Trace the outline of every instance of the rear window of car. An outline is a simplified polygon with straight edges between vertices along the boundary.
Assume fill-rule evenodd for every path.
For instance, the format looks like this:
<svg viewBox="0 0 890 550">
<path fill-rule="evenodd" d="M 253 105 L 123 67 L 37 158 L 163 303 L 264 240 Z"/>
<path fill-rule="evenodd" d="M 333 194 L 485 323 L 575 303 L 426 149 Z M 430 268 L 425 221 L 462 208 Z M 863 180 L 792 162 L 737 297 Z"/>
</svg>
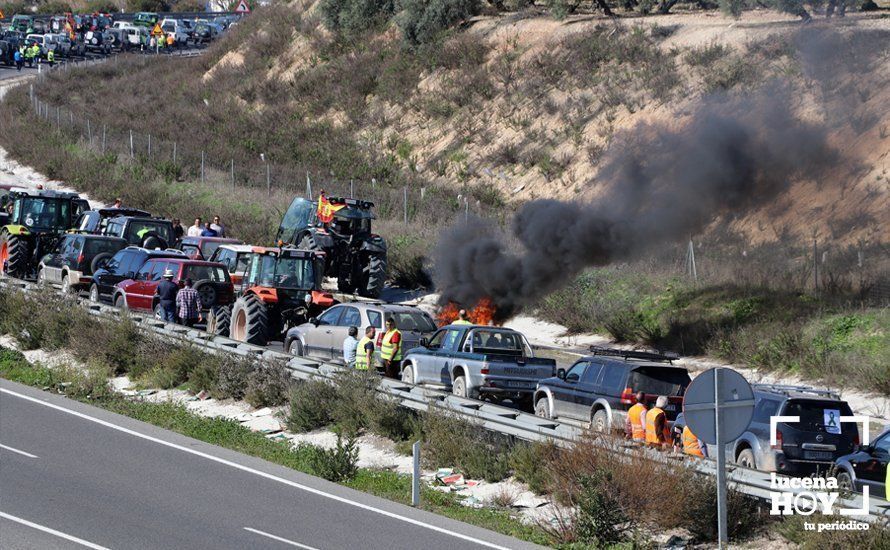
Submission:
<svg viewBox="0 0 890 550">
<path fill-rule="evenodd" d="M 97 255 L 101 253 L 109 253 L 113 254 L 120 250 L 125 245 L 122 242 L 102 239 L 87 239 L 84 251 L 85 255 Z"/>
<path fill-rule="evenodd" d="M 640 367 L 631 372 L 627 386 L 636 391 L 642 391 L 648 394 L 653 394 L 671 396 L 677 396 L 682 394 L 691 381 L 689 374 L 684 370 L 679 368 L 649 367 Z"/>
<path fill-rule="evenodd" d="M 195 282 L 203 280 L 209 280 L 215 282 L 230 282 L 229 274 L 222 266 L 202 265 L 187 265 L 184 272 L 183 278 L 190 278 Z"/>
<path fill-rule="evenodd" d="M 407 311 L 403 312 L 388 313 L 387 318 L 395 319 L 396 327 L 401 331 L 432 332 L 436 330 L 435 324 L 429 316 L 419 311 Z M 369 320 L 371 315 L 369 310 Z"/>
<path fill-rule="evenodd" d="M 204 241 L 201 245 L 201 252 L 204 258 L 210 258 L 217 249 L 224 243 L 216 241 Z"/>
<path fill-rule="evenodd" d="M 852 416 L 852 412 L 848 404 L 842 401 L 803 399 L 790 399 L 786 403 L 781 416 L 800 416 L 800 422 L 792 424 L 795 428 L 816 431 L 825 431 L 831 433 L 842 433 L 839 416 Z"/>
</svg>

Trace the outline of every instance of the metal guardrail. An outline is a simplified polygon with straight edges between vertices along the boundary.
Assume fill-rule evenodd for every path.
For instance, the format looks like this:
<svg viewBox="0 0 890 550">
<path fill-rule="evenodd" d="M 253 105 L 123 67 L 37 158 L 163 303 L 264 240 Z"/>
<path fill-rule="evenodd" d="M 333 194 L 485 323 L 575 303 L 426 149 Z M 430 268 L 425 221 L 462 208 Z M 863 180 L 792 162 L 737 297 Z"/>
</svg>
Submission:
<svg viewBox="0 0 890 550">
<path fill-rule="evenodd" d="M 381 379 L 377 391 L 398 401 L 400 405 L 418 411 L 437 409 L 457 416 L 490 431 L 528 441 L 551 442 L 567 447 L 582 437 L 584 430 L 581 426 L 562 421 L 545 419 L 528 413 L 479 400 L 459 397 L 444 391 L 426 388 L 390 379 Z M 298 357 L 187 327 L 162 322 L 151 316 L 129 311 L 124 312 L 110 305 L 92 303 L 82 298 L 76 299 L 92 314 L 113 322 L 126 314 L 139 326 L 159 336 L 196 346 L 211 354 L 234 354 L 266 363 L 284 362 L 295 378 L 305 380 L 315 377 L 331 379 L 334 374 L 343 370 L 341 366 L 308 358 Z M 771 473 L 730 465 L 727 469 L 727 480 L 735 490 L 758 499 L 769 501 L 772 493 L 780 490 L 771 487 Z M 598 437 L 592 441 L 608 451 L 614 453 L 619 460 L 640 457 L 666 464 L 682 460 L 682 456 L 639 447 L 634 444 Z M 868 503 L 868 514 L 844 517 L 873 523 L 890 520 L 890 502 L 872 496 Z M 38 289 L 37 284 L 6 277 L 1 277 L 0 287 L 34 294 Z M 686 466 L 702 474 L 716 477 L 716 466 L 713 460 L 689 460 L 685 461 Z M 863 509 L 863 496 L 859 494 L 837 501 L 837 507 Z M 790 489 L 796 494 L 805 493 L 806 489 Z M 789 476 L 776 475 L 783 479 Z"/>
</svg>

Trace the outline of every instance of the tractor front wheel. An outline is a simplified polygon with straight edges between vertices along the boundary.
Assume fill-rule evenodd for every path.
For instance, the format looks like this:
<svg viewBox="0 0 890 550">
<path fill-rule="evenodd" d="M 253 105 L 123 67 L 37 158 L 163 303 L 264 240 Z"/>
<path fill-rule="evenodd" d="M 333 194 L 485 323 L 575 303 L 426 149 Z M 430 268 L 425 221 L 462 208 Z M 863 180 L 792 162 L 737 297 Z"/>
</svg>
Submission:
<svg viewBox="0 0 890 550">
<path fill-rule="evenodd" d="M 269 336 L 269 319 L 266 305 L 255 294 L 249 294 L 238 298 L 232 309 L 230 333 L 230 338 L 260 346 L 265 346 L 268 342 Z"/>
<path fill-rule="evenodd" d="M 382 255 L 370 255 L 367 263 L 363 269 L 363 278 L 365 282 L 364 288 L 362 294 L 366 297 L 377 298 L 382 294 L 386 277 L 386 257 Z"/>
<path fill-rule="evenodd" d="M 24 279 L 28 273 L 28 264 L 29 248 L 27 240 L 17 235 L 12 235 L 4 231 L 0 237 L 0 273 L 17 278 Z"/>
</svg>

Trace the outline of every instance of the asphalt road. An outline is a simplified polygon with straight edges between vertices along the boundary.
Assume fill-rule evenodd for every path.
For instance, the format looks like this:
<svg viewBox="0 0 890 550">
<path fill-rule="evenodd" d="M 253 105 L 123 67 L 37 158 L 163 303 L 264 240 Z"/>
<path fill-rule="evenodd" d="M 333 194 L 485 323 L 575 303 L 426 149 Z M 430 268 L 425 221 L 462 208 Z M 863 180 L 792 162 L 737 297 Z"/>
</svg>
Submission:
<svg viewBox="0 0 890 550">
<path fill-rule="evenodd" d="M 353 549 L 398 549 L 533 548 L 528 543 L 341 487 L 261 460 L 201 442 L 53 394 L 0 379 L 0 544 L 4 549 L 107 548 L 235 549 L 256 548 Z"/>
</svg>

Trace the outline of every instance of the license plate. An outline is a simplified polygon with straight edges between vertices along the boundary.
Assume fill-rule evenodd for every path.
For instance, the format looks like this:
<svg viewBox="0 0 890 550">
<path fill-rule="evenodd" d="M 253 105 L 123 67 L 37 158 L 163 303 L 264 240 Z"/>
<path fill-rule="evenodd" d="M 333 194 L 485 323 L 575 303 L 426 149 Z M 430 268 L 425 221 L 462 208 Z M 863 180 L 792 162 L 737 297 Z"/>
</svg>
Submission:
<svg viewBox="0 0 890 550">
<path fill-rule="evenodd" d="M 676 410 L 676 406 L 673 404 L 669 404 L 665 406 L 665 410 L 668 411 L 674 411 Z"/>
<path fill-rule="evenodd" d="M 804 451 L 804 459 L 815 460 L 832 460 L 834 455 L 830 452 L 824 451 Z"/>
<path fill-rule="evenodd" d="M 512 388 L 527 388 L 531 387 L 531 383 L 527 382 L 519 381 L 507 381 L 505 386 Z"/>
</svg>

